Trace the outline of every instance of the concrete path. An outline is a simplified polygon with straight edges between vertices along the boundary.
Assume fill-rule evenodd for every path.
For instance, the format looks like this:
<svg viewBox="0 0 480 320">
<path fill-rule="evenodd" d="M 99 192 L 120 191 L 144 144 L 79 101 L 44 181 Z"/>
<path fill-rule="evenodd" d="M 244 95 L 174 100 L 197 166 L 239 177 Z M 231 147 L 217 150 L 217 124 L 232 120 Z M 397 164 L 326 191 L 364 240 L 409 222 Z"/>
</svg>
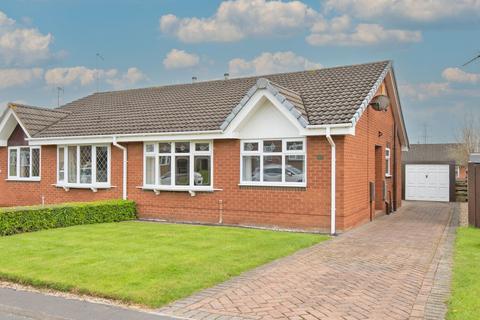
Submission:
<svg viewBox="0 0 480 320">
<path fill-rule="evenodd" d="M 455 225 L 452 221 L 454 205 L 445 203 L 404 203 L 404 207 L 393 215 L 383 217 L 336 238 L 248 272 L 229 281 L 172 304 L 158 311 L 165 314 L 193 319 L 373 319 L 442 319 L 446 309 L 444 304 L 449 292 L 449 269 Z"/>
<path fill-rule="evenodd" d="M 6 288 L 0 288 L 0 319 L 3 320 L 134 320 L 172 320 L 176 318 L 163 316 L 102 304 L 47 295 L 41 293 L 17 290 Z"/>
</svg>

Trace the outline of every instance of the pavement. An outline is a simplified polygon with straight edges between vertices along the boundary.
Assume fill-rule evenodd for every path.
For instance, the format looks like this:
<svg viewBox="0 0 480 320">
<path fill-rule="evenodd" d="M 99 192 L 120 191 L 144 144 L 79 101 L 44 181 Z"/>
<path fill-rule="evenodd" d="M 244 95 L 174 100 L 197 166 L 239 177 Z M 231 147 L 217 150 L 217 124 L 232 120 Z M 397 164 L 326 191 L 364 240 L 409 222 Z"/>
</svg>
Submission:
<svg viewBox="0 0 480 320">
<path fill-rule="evenodd" d="M 0 319 L 5 320 L 112 320 L 173 320 L 179 318 L 170 317 L 109 305 L 99 303 L 95 303 L 77 299 L 69 299 L 61 297 L 49 295 L 38 292 L 34 292 L 19 290 L 8 288 L 0 288 Z"/>
<path fill-rule="evenodd" d="M 7 320 L 78 320 L 82 319 L 103 320 L 121 320 L 132 319 L 145 320 L 202 319 L 210 320 L 219 319 L 290 319 L 294 320 L 333 319 L 349 320 L 364 319 L 444 319 L 450 287 L 452 252 L 458 218 L 455 204 L 427 202 L 404 202 L 404 206 L 393 215 L 381 217 L 335 238 L 247 272 L 226 282 L 170 304 L 152 313 L 99 303 L 7 288 L 0 288 L 0 320 Z"/>
</svg>

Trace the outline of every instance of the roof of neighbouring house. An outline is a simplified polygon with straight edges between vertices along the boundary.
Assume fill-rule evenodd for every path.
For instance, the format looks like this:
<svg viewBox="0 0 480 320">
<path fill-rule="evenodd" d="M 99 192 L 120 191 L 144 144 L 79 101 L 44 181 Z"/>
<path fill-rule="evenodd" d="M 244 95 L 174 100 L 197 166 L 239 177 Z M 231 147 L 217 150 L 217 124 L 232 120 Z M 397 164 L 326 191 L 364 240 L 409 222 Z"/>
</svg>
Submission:
<svg viewBox="0 0 480 320">
<path fill-rule="evenodd" d="M 30 106 L 22 104 L 14 103 L 16 104 L 10 104 L 10 108 L 15 111 L 15 113 L 18 117 L 21 120 L 22 124 L 31 136 L 34 136 L 43 130 L 52 125 L 60 120 L 64 119 L 70 112 L 59 109 L 53 109 L 37 107 Z"/>
<path fill-rule="evenodd" d="M 451 162 L 453 161 L 458 162 L 457 156 L 458 150 L 461 145 L 457 143 L 447 143 L 443 144 L 410 144 L 410 150 L 402 153 L 402 161 L 405 162 Z"/>
<path fill-rule="evenodd" d="M 228 116 L 234 117 L 236 108 L 249 97 L 248 93 L 258 82 L 259 78 L 264 78 L 282 100 L 294 107 L 296 118 L 309 125 L 352 123 L 367 99 L 371 99 L 372 92 L 391 68 L 390 60 L 372 63 L 305 71 L 223 80 L 219 80 L 118 91 L 95 93 L 55 109 L 37 108 L 14 104 L 16 114 L 25 125 L 32 137 L 44 138 L 55 137 L 154 133 L 222 130 Z"/>
</svg>

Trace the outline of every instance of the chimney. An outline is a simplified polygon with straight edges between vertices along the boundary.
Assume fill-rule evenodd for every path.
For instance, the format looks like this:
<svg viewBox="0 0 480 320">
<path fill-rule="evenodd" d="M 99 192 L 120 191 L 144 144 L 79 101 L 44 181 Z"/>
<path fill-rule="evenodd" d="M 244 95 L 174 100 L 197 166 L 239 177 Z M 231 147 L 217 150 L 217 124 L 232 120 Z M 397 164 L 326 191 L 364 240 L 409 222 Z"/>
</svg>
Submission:
<svg viewBox="0 0 480 320">
<path fill-rule="evenodd" d="M 197 81 L 197 77 L 196 76 L 192 76 L 192 83 L 196 83 Z"/>
<path fill-rule="evenodd" d="M 227 80 L 229 79 L 229 73 L 224 73 L 224 79 Z"/>
</svg>

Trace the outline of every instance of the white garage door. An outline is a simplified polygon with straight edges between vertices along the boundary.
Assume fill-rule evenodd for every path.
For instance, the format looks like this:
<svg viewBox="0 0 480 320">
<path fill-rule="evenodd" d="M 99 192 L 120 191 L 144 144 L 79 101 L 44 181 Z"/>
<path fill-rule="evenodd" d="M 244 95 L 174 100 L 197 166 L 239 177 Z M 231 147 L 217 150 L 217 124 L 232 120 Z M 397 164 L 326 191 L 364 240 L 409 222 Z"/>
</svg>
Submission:
<svg viewBox="0 0 480 320">
<path fill-rule="evenodd" d="M 405 168 L 406 172 L 405 173 L 405 199 L 408 200 L 437 201 L 449 201 L 449 188 L 450 182 L 449 175 L 449 165 L 406 165 Z"/>
</svg>

